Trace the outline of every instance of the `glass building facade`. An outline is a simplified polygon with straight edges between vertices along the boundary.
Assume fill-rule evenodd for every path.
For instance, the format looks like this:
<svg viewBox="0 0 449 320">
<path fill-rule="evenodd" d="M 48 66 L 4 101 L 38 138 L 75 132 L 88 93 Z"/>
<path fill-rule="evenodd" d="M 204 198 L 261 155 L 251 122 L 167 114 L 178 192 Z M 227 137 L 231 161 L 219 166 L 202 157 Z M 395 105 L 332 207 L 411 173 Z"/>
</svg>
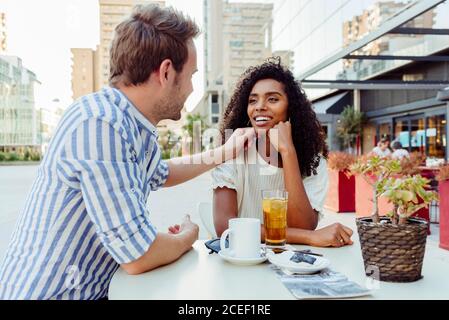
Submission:
<svg viewBox="0 0 449 320">
<path fill-rule="evenodd" d="M 350 104 L 365 113 L 370 120 L 364 129 L 362 144 L 363 153 L 369 151 L 383 135 L 398 140 L 410 151 L 421 151 L 432 157 L 447 158 L 447 102 L 435 99 L 439 90 L 449 83 L 449 1 L 410 0 L 406 1 L 396 0 L 377 1 L 373 0 L 274 0 L 272 44 L 273 50 L 288 50 L 294 53 L 293 72 L 302 82 L 308 96 L 322 110 L 328 99 L 344 92 L 351 98 Z M 339 145 L 335 138 L 335 131 L 338 121 L 338 116 L 327 114 L 325 110 L 320 117 L 328 135 L 331 149 L 338 149 Z M 395 84 L 397 88 L 389 87 L 369 89 L 365 86 L 351 88 L 351 81 L 357 82 L 378 81 Z M 393 29 L 385 29 L 391 24 L 408 13 L 412 18 L 400 24 Z M 405 84 L 432 83 L 412 89 L 400 86 Z M 349 55 L 341 56 L 333 61 L 328 59 L 353 48 Z M 328 82 L 342 84 L 347 87 L 325 86 Z M 362 45 L 356 46 L 376 33 L 379 35 Z M 313 82 L 323 84 L 319 86 L 306 85 Z M 409 12 L 419 12 L 415 16 Z"/>
<path fill-rule="evenodd" d="M 38 82 L 34 73 L 23 67 L 20 58 L 13 56 L 4 56 L 0 55 L 0 149 L 7 150 L 23 147 L 38 147 L 38 125 L 39 121 L 35 106 L 35 86 Z"/>
</svg>

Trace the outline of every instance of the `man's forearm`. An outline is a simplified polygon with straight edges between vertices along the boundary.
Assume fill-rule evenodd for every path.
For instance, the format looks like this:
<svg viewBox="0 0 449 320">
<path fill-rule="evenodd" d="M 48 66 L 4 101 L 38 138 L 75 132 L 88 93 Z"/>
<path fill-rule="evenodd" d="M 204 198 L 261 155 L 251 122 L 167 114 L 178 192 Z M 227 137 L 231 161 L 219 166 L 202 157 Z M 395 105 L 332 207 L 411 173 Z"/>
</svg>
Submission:
<svg viewBox="0 0 449 320">
<path fill-rule="evenodd" d="M 141 257 L 133 262 L 121 265 L 126 272 L 133 275 L 143 273 L 161 266 L 171 263 L 179 258 L 190 249 L 195 239 L 193 232 L 184 232 L 184 233 L 172 235 L 173 234 L 158 233 L 154 241 L 147 252 Z"/>
<path fill-rule="evenodd" d="M 169 175 L 165 184 L 164 187 L 168 187 L 177 185 L 187 181 L 196 177 L 224 162 L 226 158 L 222 147 L 218 147 L 218 148 L 189 156 L 175 158 L 167 161 L 169 168 Z"/>
</svg>

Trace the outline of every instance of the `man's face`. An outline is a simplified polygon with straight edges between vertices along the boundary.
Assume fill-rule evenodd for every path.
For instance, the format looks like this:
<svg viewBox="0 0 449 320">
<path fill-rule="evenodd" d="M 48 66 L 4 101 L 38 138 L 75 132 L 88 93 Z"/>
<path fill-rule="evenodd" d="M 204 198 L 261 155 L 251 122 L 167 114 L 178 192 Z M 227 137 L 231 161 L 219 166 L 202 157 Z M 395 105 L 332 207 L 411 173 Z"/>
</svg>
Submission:
<svg viewBox="0 0 449 320">
<path fill-rule="evenodd" d="M 186 62 L 183 67 L 182 71 L 176 74 L 175 80 L 173 86 L 168 91 L 163 104 L 164 110 L 162 110 L 165 119 L 178 120 L 181 118 L 181 111 L 188 97 L 193 91 L 192 77 L 197 70 L 197 57 L 195 45 L 191 39 L 188 44 L 188 57 Z"/>
</svg>

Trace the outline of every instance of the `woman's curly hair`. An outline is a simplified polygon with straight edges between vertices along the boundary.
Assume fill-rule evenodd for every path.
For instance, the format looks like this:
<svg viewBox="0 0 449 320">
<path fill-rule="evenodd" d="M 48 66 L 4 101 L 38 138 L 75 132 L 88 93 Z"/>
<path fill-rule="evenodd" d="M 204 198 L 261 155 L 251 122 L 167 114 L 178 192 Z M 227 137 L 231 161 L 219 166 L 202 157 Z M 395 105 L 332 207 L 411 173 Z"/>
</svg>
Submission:
<svg viewBox="0 0 449 320">
<path fill-rule="evenodd" d="M 291 71 L 281 65 L 279 58 L 271 58 L 262 64 L 257 66 L 248 68 L 243 74 L 240 79 L 225 111 L 221 122 L 220 129 L 221 135 L 224 143 L 225 137 L 225 130 L 247 127 L 250 120 L 247 113 L 248 101 L 250 93 L 255 84 L 260 80 L 267 79 L 273 79 L 283 84 L 288 100 L 288 114 L 291 124 L 293 141 L 297 154 L 301 175 L 305 177 L 315 174 L 320 161 L 320 156 L 327 158 L 328 154 L 328 148 L 326 144 L 324 132 L 320 123 L 317 118 L 310 101 L 307 99 L 306 95 L 294 77 Z"/>
</svg>

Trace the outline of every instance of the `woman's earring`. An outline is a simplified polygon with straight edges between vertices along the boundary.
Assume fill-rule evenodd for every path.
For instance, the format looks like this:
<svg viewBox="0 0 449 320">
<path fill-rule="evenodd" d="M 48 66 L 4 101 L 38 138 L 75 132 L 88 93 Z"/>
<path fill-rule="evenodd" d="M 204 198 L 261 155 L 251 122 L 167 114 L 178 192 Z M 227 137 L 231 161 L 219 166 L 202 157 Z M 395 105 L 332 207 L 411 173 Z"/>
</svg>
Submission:
<svg viewBox="0 0 449 320">
<path fill-rule="evenodd" d="M 247 126 L 248 127 L 252 126 L 251 125 L 250 119 L 249 121 L 248 119 Z"/>
</svg>

